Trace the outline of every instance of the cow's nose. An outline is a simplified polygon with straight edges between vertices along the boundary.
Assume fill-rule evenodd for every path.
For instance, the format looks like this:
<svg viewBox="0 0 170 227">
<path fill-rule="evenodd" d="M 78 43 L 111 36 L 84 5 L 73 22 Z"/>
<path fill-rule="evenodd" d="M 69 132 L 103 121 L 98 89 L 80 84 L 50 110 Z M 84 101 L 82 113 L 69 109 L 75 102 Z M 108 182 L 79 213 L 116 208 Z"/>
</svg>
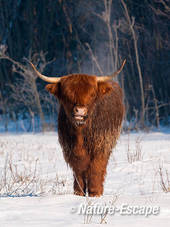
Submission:
<svg viewBox="0 0 170 227">
<path fill-rule="evenodd" d="M 87 114 L 87 108 L 85 107 L 75 106 L 73 110 L 74 114 L 75 115 L 86 116 Z"/>
</svg>

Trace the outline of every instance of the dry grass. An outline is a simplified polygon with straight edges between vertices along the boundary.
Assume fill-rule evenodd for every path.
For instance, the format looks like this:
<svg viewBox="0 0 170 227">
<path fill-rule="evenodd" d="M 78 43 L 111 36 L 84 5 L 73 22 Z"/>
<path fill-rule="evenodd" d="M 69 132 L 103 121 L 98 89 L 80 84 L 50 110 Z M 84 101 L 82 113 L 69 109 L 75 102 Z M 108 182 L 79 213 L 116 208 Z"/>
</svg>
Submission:
<svg viewBox="0 0 170 227">
<path fill-rule="evenodd" d="M 35 195 L 34 190 L 38 181 L 36 173 L 37 166 L 38 160 L 36 160 L 33 170 L 28 168 L 27 169 L 25 165 L 20 166 L 14 162 L 13 161 L 11 156 L 9 157 L 7 153 L 3 169 L 2 169 L 0 181 L 0 195 L 3 196 L 20 196 L 31 195 Z"/>
<path fill-rule="evenodd" d="M 59 194 L 65 194 L 64 192 L 64 188 L 67 187 L 67 178 L 63 177 L 60 177 L 56 174 L 53 178 L 49 178 L 47 174 L 46 177 L 41 177 L 37 170 L 40 161 L 36 160 L 33 165 L 33 163 L 31 163 L 31 168 L 26 167 L 26 165 L 22 164 L 22 167 L 14 162 L 12 161 L 14 160 L 6 158 L 5 164 L 1 174 L 0 181 L 0 196 L 3 197 L 9 196 L 13 197 L 24 196 L 38 196 L 46 194 L 50 194 L 54 195 Z"/>
<path fill-rule="evenodd" d="M 106 219 L 108 215 L 108 209 L 106 212 L 101 215 L 100 225 L 101 224 L 107 224 L 107 220 Z M 113 207 L 118 199 L 118 195 L 115 194 L 112 199 L 111 204 L 110 202 L 111 207 L 112 205 Z M 106 206 L 108 205 L 106 204 L 105 204 Z"/>
<path fill-rule="evenodd" d="M 136 140 L 135 147 L 133 150 L 130 146 L 130 142 L 129 137 L 128 135 L 128 143 L 127 158 L 128 161 L 131 165 L 134 162 L 138 161 L 142 161 L 143 159 L 142 148 L 141 143 L 141 139 L 142 141 L 141 137 L 138 137 Z"/>
<path fill-rule="evenodd" d="M 27 146 L 23 146 L 23 141 L 19 142 L 15 142 L 11 143 L 8 140 L 3 142 L 0 140 L 0 197 L 4 197 L 11 196 L 9 197 L 30 196 L 50 195 L 63 194 L 70 193 L 69 189 L 73 187 L 72 186 L 68 180 L 66 175 L 58 175 L 56 171 L 55 164 L 57 157 L 53 155 L 54 154 L 49 152 L 48 158 L 49 159 L 45 160 L 46 165 L 50 166 L 50 173 L 48 169 L 44 171 L 44 159 L 42 159 L 42 152 L 41 151 L 43 147 L 38 145 L 34 147 L 33 143 L 28 149 Z M 36 155 L 34 152 L 34 148 L 35 150 L 39 149 Z"/>
<path fill-rule="evenodd" d="M 102 200 L 97 198 L 93 198 L 91 199 L 90 197 L 86 197 L 86 203 L 87 207 L 91 206 L 92 207 L 98 205 L 104 207 L 108 207 L 112 206 L 113 207 L 118 199 L 119 196 L 116 193 L 114 196 L 113 194 L 112 200 L 106 202 Z M 109 209 L 104 209 L 104 212 L 103 213 L 99 215 L 98 213 L 98 215 L 93 213 L 88 214 L 84 214 L 84 224 L 90 224 L 92 223 L 92 219 L 94 219 L 94 215 L 95 216 L 100 219 L 97 222 L 100 224 L 107 224 L 108 210 Z"/>
<path fill-rule="evenodd" d="M 170 192 L 170 183 L 169 174 L 167 170 L 168 169 L 164 169 L 161 167 L 159 167 L 160 182 L 161 187 L 163 191 L 167 193 Z"/>
</svg>

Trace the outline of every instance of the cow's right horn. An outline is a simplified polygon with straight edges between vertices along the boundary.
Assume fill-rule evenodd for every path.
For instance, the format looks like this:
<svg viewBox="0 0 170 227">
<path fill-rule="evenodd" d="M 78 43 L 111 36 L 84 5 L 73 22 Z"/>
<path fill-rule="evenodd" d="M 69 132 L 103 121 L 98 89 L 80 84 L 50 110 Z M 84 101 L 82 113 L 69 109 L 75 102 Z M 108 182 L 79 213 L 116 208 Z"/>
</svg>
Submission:
<svg viewBox="0 0 170 227">
<path fill-rule="evenodd" d="M 28 62 L 32 69 L 35 75 L 42 79 L 43 80 L 50 83 L 56 83 L 60 81 L 62 79 L 59 77 L 48 77 L 40 73 L 36 68 L 29 60 L 25 58 L 24 60 L 26 60 Z"/>
</svg>

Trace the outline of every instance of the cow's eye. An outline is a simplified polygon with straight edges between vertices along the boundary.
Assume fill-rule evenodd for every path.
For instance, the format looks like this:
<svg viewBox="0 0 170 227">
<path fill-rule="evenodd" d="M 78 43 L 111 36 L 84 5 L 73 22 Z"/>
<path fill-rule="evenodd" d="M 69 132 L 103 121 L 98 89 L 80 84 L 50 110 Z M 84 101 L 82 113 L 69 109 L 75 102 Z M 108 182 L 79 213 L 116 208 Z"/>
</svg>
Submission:
<svg viewBox="0 0 170 227">
<path fill-rule="evenodd" d="M 93 93 L 90 95 L 92 99 L 93 98 L 95 97 L 95 93 Z"/>
</svg>

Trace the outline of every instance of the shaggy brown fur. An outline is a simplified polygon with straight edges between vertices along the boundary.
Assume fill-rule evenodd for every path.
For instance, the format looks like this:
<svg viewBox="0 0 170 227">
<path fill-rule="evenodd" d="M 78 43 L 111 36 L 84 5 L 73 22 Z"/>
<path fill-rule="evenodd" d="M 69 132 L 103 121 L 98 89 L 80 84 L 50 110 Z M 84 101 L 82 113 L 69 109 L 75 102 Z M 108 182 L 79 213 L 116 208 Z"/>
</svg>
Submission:
<svg viewBox="0 0 170 227">
<path fill-rule="evenodd" d="M 122 100 L 122 90 L 116 82 L 97 82 L 96 77 L 82 74 L 74 74 L 62 79 L 56 84 L 50 84 L 46 86 L 47 90 L 56 96 L 60 103 L 60 108 L 59 112 L 58 125 L 59 141 L 63 149 L 64 158 L 73 170 L 74 178 L 74 194 L 84 196 L 88 192 L 88 196 L 99 196 L 103 194 L 103 184 L 106 172 L 106 169 L 110 154 L 119 136 L 124 113 L 124 108 Z M 81 125 L 77 123 L 73 115 L 73 108 L 76 106 L 86 107 L 87 109 L 88 116 Z"/>
</svg>

